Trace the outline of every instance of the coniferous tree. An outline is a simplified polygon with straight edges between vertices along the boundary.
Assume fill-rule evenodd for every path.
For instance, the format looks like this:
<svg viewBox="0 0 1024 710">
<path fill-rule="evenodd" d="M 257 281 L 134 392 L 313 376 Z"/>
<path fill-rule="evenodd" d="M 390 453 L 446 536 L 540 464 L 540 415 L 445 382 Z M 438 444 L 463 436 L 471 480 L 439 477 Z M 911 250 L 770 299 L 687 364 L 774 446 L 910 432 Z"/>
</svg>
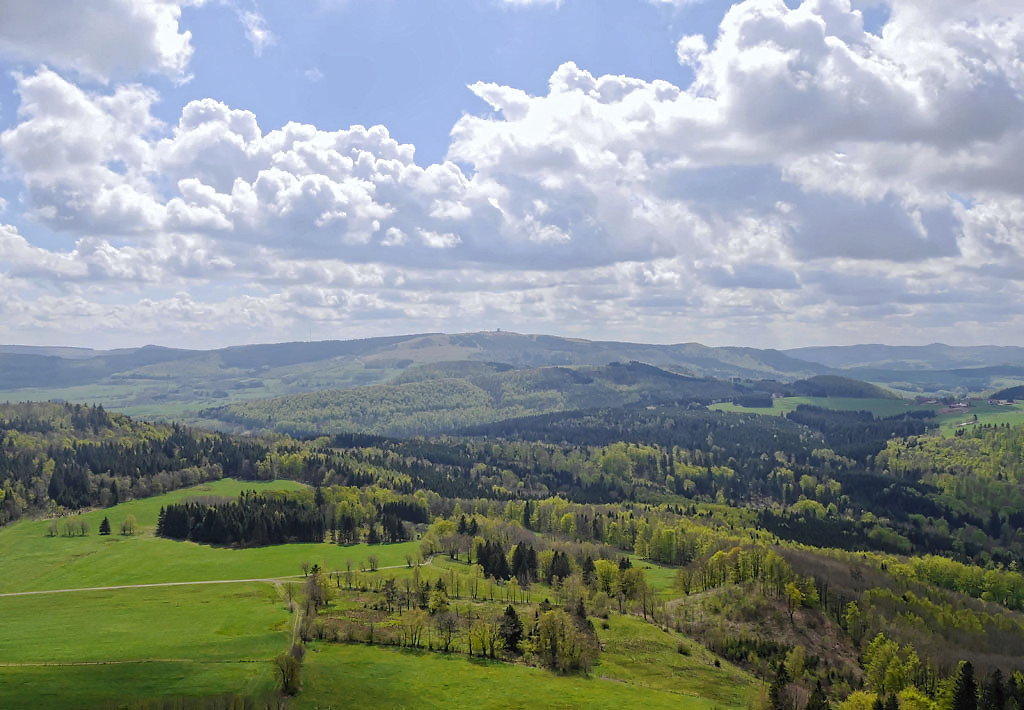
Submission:
<svg viewBox="0 0 1024 710">
<path fill-rule="evenodd" d="M 595 578 L 596 571 L 596 567 L 591 556 L 587 554 L 582 566 L 582 574 L 583 582 L 588 585 L 592 583 Z"/>
<path fill-rule="evenodd" d="M 522 638 L 523 630 L 522 622 L 514 608 L 510 603 L 507 607 L 502 618 L 499 632 L 505 648 L 514 653 L 519 653 L 519 644 Z"/>
<path fill-rule="evenodd" d="M 951 710 L 977 710 L 977 687 L 974 675 L 973 665 L 968 661 L 961 661 L 953 679 L 952 706 Z"/>
<path fill-rule="evenodd" d="M 780 661 L 776 667 L 775 677 L 769 687 L 769 705 L 772 710 L 789 710 L 791 704 L 788 697 L 787 687 L 790 681 L 789 675 L 784 663 Z"/>
<path fill-rule="evenodd" d="M 111 529 L 111 525 L 108 518 L 104 517 L 99 527 L 99 535 L 110 535 Z"/>
<path fill-rule="evenodd" d="M 979 710 L 1004 710 L 1006 703 L 1006 692 L 1002 674 L 999 669 L 995 669 L 988 677 L 983 685 L 979 705 Z"/>
<path fill-rule="evenodd" d="M 821 684 L 821 680 L 818 680 L 814 689 L 808 699 L 805 710 L 829 710 L 830 706 L 827 698 Z"/>
</svg>

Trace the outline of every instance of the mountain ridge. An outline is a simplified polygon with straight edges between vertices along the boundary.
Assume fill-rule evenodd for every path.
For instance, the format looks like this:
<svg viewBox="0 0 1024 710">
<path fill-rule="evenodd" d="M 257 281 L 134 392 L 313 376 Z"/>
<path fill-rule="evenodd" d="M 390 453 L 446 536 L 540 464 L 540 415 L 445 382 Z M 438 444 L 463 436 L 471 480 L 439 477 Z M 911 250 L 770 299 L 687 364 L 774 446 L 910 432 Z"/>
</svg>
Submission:
<svg viewBox="0 0 1024 710">
<path fill-rule="evenodd" d="M 401 383 L 411 378 L 469 377 L 483 365 L 523 370 L 547 367 L 601 367 L 616 363 L 642 363 L 688 377 L 743 381 L 775 380 L 782 384 L 822 376 L 840 376 L 854 378 L 910 394 L 989 392 L 1024 383 L 1024 349 L 1007 346 L 903 346 L 869 345 L 779 350 L 732 346 L 714 347 L 691 341 L 665 345 L 496 331 L 449 334 L 425 333 L 355 339 L 239 345 L 209 350 L 193 350 L 153 346 L 100 350 L 46 346 L 0 345 L 0 400 L 49 399 L 96 402 L 115 409 L 144 416 L 178 416 L 229 403 L 321 391 Z M 985 363 L 1008 359 L 1012 362 L 990 365 Z"/>
</svg>

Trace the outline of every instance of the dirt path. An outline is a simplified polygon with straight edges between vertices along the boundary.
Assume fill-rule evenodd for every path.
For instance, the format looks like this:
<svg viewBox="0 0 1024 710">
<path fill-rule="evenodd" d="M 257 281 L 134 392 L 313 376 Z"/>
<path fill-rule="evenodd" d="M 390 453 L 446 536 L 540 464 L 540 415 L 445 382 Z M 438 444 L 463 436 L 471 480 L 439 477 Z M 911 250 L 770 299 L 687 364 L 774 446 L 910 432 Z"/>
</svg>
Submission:
<svg viewBox="0 0 1024 710">
<path fill-rule="evenodd" d="M 84 592 L 167 587 L 200 585 L 256 583 L 274 583 L 299 578 L 304 578 L 308 575 L 297 574 L 284 576 L 240 579 L 189 581 L 117 585 L 30 591 L 0 593 L 0 598 L 8 597 Z M 408 566 L 402 564 L 382 567 L 378 567 L 377 571 L 403 568 Z M 435 556 L 432 556 L 418 566 L 429 566 Z"/>
<path fill-rule="evenodd" d="M 88 666 L 111 665 L 148 664 L 155 663 L 208 664 L 264 663 L 271 659 L 203 659 L 199 660 L 184 658 L 157 658 L 155 659 L 133 659 L 111 660 L 79 661 L 48 661 L 26 662 L 0 662 L 0 668 L 37 667 Z"/>
<path fill-rule="evenodd" d="M 83 592 L 166 587 L 200 585 L 252 583 L 271 583 L 296 577 L 302 577 L 302 574 L 284 577 L 219 580 L 211 580 L 180 582 L 171 582 L 90 587 L 16 592 L 0 593 L 0 598 L 7 597 Z"/>
</svg>

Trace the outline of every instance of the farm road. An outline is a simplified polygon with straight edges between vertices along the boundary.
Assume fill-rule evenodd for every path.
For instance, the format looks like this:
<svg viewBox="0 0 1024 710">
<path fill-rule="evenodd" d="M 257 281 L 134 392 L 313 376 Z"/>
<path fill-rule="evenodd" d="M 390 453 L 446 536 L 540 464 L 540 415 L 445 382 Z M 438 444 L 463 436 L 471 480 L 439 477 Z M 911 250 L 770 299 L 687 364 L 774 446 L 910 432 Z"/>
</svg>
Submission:
<svg viewBox="0 0 1024 710">
<path fill-rule="evenodd" d="M 242 579 L 190 581 L 184 582 L 171 582 L 136 584 L 45 590 L 0 593 L 0 598 L 22 596 L 69 593 L 116 590 L 199 585 L 255 583 L 273 583 L 298 578 L 303 578 L 307 575 L 296 574 L 283 576 Z M 408 565 L 393 565 L 378 568 L 377 571 L 402 568 Z M 433 555 L 424 562 L 419 566 L 429 566 L 433 559 Z"/>
</svg>

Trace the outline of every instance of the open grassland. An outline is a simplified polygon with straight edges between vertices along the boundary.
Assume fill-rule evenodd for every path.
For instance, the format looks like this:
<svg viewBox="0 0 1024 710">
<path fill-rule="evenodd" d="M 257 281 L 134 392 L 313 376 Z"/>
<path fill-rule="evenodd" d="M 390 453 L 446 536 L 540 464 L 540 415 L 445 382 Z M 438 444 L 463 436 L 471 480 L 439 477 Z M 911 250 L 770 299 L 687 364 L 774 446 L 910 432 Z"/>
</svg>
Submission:
<svg viewBox="0 0 1024 710">
<path fill-rule="evenodd" d="M 0 663 L 64 663 L 98 661 L 171 660 L 222 661 L 269 660 L 288 647 L 291 617 L 282 598 L 270 582 L 233 585 L 203 585 L 79 592 L 57 595 L 37 595 L 0 598 L 0 615 L 4 620 L 0 633 Z"/>
<path fill-rule="evenodd" d="M 759 682 L 747 673 L 721 660 L 719 668 L 714 665 L 716 657 L 699 644 L 673 632 L 666 631 L 635 617 L 612 615 L 608 622 L 609 629 L 603 629 L 600 619 L 594 619 L 603 648 L 600 658 L 592 673 L 597 676 L 617 680 L 639 687 L 660 690 L 685 696 L 696 702 L 712 704 L 716 707 L 746 707 L 756 692 Z"/>
<path fill-rule="evenodd" d="M 289 648 L 292 620 L 277 586 L 264 582 L 119 589 L 0 597 L 0 708 L 68 708 L 111 707 L 110 703 L 170 697 L 206 697 L 229 693 L 258 697 L 275 688 L 271 659 Z M 286 480 L 260 483 L 224 480 L 84 514 L 93 532 L 84 537 L 47 537 L 47 520 L 26 520 L 0 530 L 0 549 L 4 550 L 5 574 L 0 581 L 0 593 L 137 584 L 260 578 L 300 575 L 302 561 L 345 567 L 348 558 L 356 569 L 372 554 L 379 558 L 381 566 L 405 564 L 405 553 L 415 553 L 417 544 L 343 547 L 305 544 L 235 550 L 155 538 L 153 532 L 160 507 L 194 495 L 234 496 L 244 490 L 297 490 L 303 486 Z M 136 517 L 138 533 L 132 537 L 97 535 L 102 517 L 109 517 L 115 530 L 129 513 Z"/>
<path fill-rule="evenodd" d="M 228 693 L 259 695 L 273 689 L 274 681 L 271 659 L 288 648 L 292 618 L 274 585 L 266 583 L 239 585 L 201 585 L 185 587 L 113 590 L 0 598 L 0 708 L 86 708 L 127 701 L 174 696 L 202 697 Z"/>
<path fill-rule="evenodd" d="M 0 390 L 0 402 L 42 402 L 51 401 L 84 402 L 102 405 L 107 408 L 119 410 L 137 400 L 143 394 L 143 388 L 136 383 L 126 383 L 122 384 L 91 384 L 62 387 L 32 387 Z"/>
<path fill-rule="evenodd" d="M 938 408 L 934 405 L 917 405 L 911 400 L 872 398 L 814 397 L 786 397 L 773 400 L 772 408 L 756 408 L 744 407 L 731 403 L 720 403 L 709 406 L 711 410 L 772 415 L 784 415 L 796 409 L 799 405 L 804 404 L 823 408 L 846 411 L 869 411 L 876 417 L 896 416 L 909 411 Z"/>
<path fill-rule="evenodd" d="M 939 414 L 936 420 L 940 423 L 941 433 L 945 436 L 952 436 L 958 428 L 970 428 L 983 425 L 997 425 L 1008 424 L 1012 426 L 1018 426 L 1024 423 L 1024 404 L 1017 403 L 1010 405 L 994 405 L 985 400 L 972 400 L 970 408 L 947 414 Z M 977 421 L 972 420 L 976 414 Z"/>
<path fill-rule="evenodd" d="M 958 428 L 989 424 L 1017 426 L 1024 424 L 1024 402 L 1011 405 L 993 405 L 984 400 L 972 400 L 970 409 L 950 413 L 941 413 L 942 405 L 917 405 L 909 400 L 878 399 L 834 398 L 788 397 L 774 400 L 772 408 L 749 408 L 730 403 L 711 404 L 710 409 L 727 412 L 741 412 L 770 415 L 784 415 L 794 410 L 802 403 L 824 408 L 849 411 L 867 410 L 877 417 L 895 416 L 909 411 L 933 409 L 937 415 L 935 420 L 940 426 L 940 434 L 951 437 Z M 973 422 L 974 414 L 979 418 Z"/>
<path fill-rule="evenodd" d="M 0 667 L 0 706 L 8 710 L 36 710 L 101 709 L 126 707 L 126 703 L 165 698 L 207 698 L 231 693 L 239 696 L 260 697 L 274 690 L 271 662 L 198 662 L 151 662 L 124 664 Z"/>
<path fill-rule="evenodd" d="M 4 550 L 4 574 L 0 579 L 0 593 L 120 585 L 278 577 L 302 574 L 301 564 L 305 561 L 322 565 L 326 570 L 345 569 L 347 560 L 356 568 L 372 554 L 378 557 L 380 566 L 404 565 L 406 554 L 416 554 L 419 544 L 414 542 L 371 546 L 366 545 L 296 544 L 244 549 L 221 548 L 157 538 L 153 533 L 160 507 L 196 495 L 235 496 L 243 490 L 294 490 L 303 487 L 291 481 L 253 482 L 227 479 L 84 514 L 93 532 L 83 537 L 47 537 L 47 520 L 28 520 L 0 529 L 0 549 Z M 108 517 L 115 532 L 128 514 L 135 515 L 139 532 L 129 537 L 119 535 L 101 536 L 96 532 L 104 516 Z"/>
<path fill-rule="evenodd" d="M 530 708 L 579 708 L 619 710 L 626 707 L 643 707 L 651 710 L 689 708 L 746 708 L 745 702 L 734 705 L 714 700 L 598 677 L 599 668 L 589 677 L 558 675 L 546 670 L 455 655 L 358 645 L 320 645 L 308 652 L 304 665 L 304 690 L 295 703 L 297 708 L 332 708 L 369 707 L 382 709 L 414 707 L 443 710 L 465 707 L 503 709 Z"/>
<path fill-rule="evenodd" d="M 633 565 L 643 569 L 648 583 L 658 592 L 659 598 L 666 599 L 674 598 L 679 596 L 674 587 L 678 568 L 646 560 L 634 555 L 628 555 Z"/>
</svg>

